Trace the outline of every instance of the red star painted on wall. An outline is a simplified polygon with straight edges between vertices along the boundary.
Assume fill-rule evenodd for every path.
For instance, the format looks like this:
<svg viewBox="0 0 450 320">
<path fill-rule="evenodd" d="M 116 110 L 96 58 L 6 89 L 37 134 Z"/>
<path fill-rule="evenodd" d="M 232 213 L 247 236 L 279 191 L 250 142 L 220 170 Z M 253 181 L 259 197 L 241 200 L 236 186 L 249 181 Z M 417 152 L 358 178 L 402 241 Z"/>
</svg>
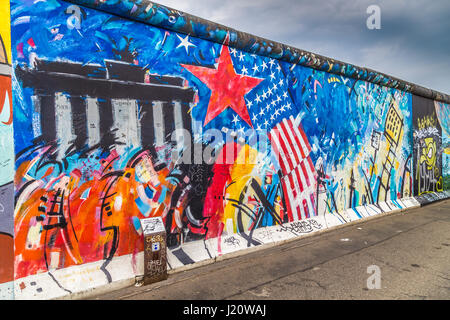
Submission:
<svg viewBox="0 0 450 320">
<path fill-rule="evenodd" d="M 208 107 L 204 125 L 206 125 L 217 116 L 229 107 L 233 109 L 250 127 L 253 127 L 250 118 L 244 96 L 265 79 L 262 79 L 236 74 L 229 51 L 228 46 L 223 44 L 221 54 L 218 60 L 218 65 L 216 69 L 190 65 L 181 65 L 207 85 L 211 91 L 211 95 Z"/>
</svg>

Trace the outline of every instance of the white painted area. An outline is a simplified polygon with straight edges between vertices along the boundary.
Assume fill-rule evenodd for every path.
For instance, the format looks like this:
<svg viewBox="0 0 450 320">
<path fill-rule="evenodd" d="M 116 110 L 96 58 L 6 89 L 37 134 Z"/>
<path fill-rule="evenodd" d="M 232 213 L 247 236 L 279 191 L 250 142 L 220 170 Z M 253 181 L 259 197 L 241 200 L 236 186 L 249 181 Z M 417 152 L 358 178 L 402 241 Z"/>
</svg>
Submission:
<svg viewBox="0 0 450 320">
<path fill-rule="evenodd" d="M 40 100 L 38 96 L 33 95 L 31 98 L 34 109 L 33 108 L 32 119 L 32 124 L 33 136 L 36 138 L 42 135 L 41 126 L 40 112 L 41 114 L 40 107 Z"/>
<path fill-rule="evenodd" d="M 319 190 L 318 196 L 317 207 L 317 213 L 319 216 L 324 215 L 327 213 L 327 198 L 326 191 L 324 190 Z"/>
<path fill-rule="evenodd" d="M 272 232 L 269 228 L 271 227 L 264 227 L 256 229 L 255 229 L 252 234 L 252 238 L 264 244 L 271 243 L 275 242 L 273 236 L 272 237 Z"/>
<path fill-rule="evenodd" d="M 402 209 L 406 209 L 407 207 L 408 206 L 404 203 L 403 202 L 401 199 L 397 199 L 396 202 L 400 205 Z"/>
<path fill-rule="evenodd" d="M 391 210 L 392 211 L 399 210 L 403 209 L 402 208 L 399 204 L 395 203 L 391 200 L 390 200 L 386 201 L 386 202 L 390 208 Z"/>
<path fill-rule="evenodd" d="M 381 209 L 374 205 L 368 205 L 366 206 L 359 206 L 355 208 L 361 216 L 362 217 L 368 217 L 373 216 L 379 214 L 383 212 Z"/>
<path fill-rule="evenodd" d="M 206 243 L 202 240 L 198 240 L 200 241 L 195 241 L 184 243 L 181 247 L 185 254 L 189 256 L 193 261 L 198 262 L 209 259 L 213 258 L 216 256 L 211 256 L 209 252 L 209 248 L 206 247 Z"/>
<path fill-rule="evenodd" d="M 116 148 L 119 154 L 122 154 L 126 148 L 135 148 L 141 146 L 140 127 L 140 121 L 138 121 L 138 108 L 136 100 L 130 100 L 119 99 L 115 100 L 112 100 L 113 116 L 114 121 L 112 130 L 115 130 L 115 135 L 118 142 Z"/>
<path fill-rule="evenodd" d="M 225 230 L 224 230 L 226 234 L 233 234 L 234 232 L 234 222 L 232 218 L 228 218 L 226 221 L 225 228 Z"/>
<path fill-rule="evenodd" d="M 184 128 L 182 114 L 182 107 L 181 102 L 177 101 L 176 101 L 173 103 L 174 107 L 174 116 L 175 130 L 183 130 Z"/>
<path fill-rule="evenodd" d="M 86 101 L 87 106 L 87 110 L 86 115 L 87 113 L 88 129 L 88 143 L 89 147 L 93 147 L 100 142 L 100 130 L 99 126 L 100 120 L 99 111 L 98 100 L 93 98 L 87 98 Z"/>
<path fill-rule="evenodd" d="M 384 202 L 379 202 L 378 204 L 380 207 L 384 212 L 388 212 L 392 211 L 398 207 L 394 206 L 390 203 L 385 202 L 383 201 Z"/>
<path fill-rule="evenodd" d="M 413 197 L 409 197 L 407 198 L 402 198 L 401 200 L 404 205 L 408 208 L 411 208 L 420 207 L 420 203 Z"/>
<path fill-rule="evenodd" d="M 163 221 L 161 217 L 152 217 L 150 218 L 140 219 L 141 224 L 144 234 L 145 235 L 149 235 L 162 232 L 165 232 L 165 229 Z"/>
<path fill-rule="evenodd" d="M 266 231 L 270 233 L 272 241 L 276 243 L 277 242 L 281 242 L 289 239 L 293 237 L 293 234 L 285 228 L 283 228 L 283 226 L 278 225 L 276 226 L 272 226 L 266 227 Z"/>
<path fill-rule="evenodd" d="M 323 226 L 323 229 L 327 229 L 330 228 L 343 224 L 339 218 L 335 215 L 331 214 L 325 214 L 327 215 L 323 215 L 312 218 L 313 219 L 315 220 Z"/>
<path fill-rule="evenodd" d="M 114 208 L 116 211 L 120 211 L 122 207 L 122 204 L 123 200 L 121 196 L 119 195 L 117 195 L 114 199 Z"/>
<path fill-rule="evenodd" d="M 76 293 L 91 290 L 95 288 L 109 284 L 106 274 L 100 269 L 105 260 L 80 265 L 38 274 L 15 280 L 14 288 L 16 300 L 41 299 L 45 300 L 58 298 L 72 293 Z M 116 257 L 109 263 L 106 269 L 111 276 L 113 282 L 134 278 L 137 274 L 143 274 L 143 254 L 139 254 L 135 256 L 135 269 L 132 254 Z M 142 266 L 141 270 L 138 266 Z"/>
<path fill-rule="evenodd" d="M 67 96 L 61 93 L 55 93 L 55 115 L 56 133 L 59 145 L 58 159 L 62 159 L 66 151 L 75 137 L 73 129 L 72 114 L 71 103 Z"/>
<path fill-rule="evenodd" d="M 367 206 L 367 210 L 370 214 L 371 216 L 379 214 L 383 212 L 378 206 L 372 204 Z"/>
<path fill-rule="evenodd" d="M 10 99 L 8 92 L 5 94 L 5 96 L 2 108 L 0 108 L 0 110 L 3 110 L 0 113 L 0 123 L 8 123 L 11 116 Z M 0 104 L 2 103 L 0 100 Z"/>
<path fill-rule="evenodd" d="M 155 143 L 156 147 L 159 147 L 164 145 L 165 137 L 165 131 L 163 113 L 163 102 L 158 101 L 154 101 L 153 104 L 153 113 L 154 125 Z"/>
<path fill-rule="evenodd" d="M 51 251 L 53 252 L 50 252 L 50 261 L 49 266 L 51 270 L 57 269 L 60 263 L 60 252 L 55 251 Z"/>
<path fill-rule="evenodd" d="M 174 133 L 167 133 L 171 135 L 169 139 L 173 139 L 177 142 L 176 149 L 176 150 L 180 153 L 186 149 L 187 148 L 187 144 L 191 142 L 187 141 L 184 133 L 186 129 L 184 128 L 182 112 L 182 107 L 181 102 L 177 101 L 173 102 L 174 113 L 174 117 L 175 129 Z"/>
<path fill-rule="evenodd" d="M 14 283 L 12 280 L 11 282 L 3 283 L 0 284 L 0 300 L 13 300 L 14 298 Z"/>
<path fill-rule="evenodd" d="M 335 215 L 327 214 L 329 215 L 312 217 L 306 220 L 296 221 L 290 223 L 286 223 L 282 225 L 272 226 L 255 230 L 254 234 L 256 239 L 257 239 L 263 243 L 261 244 L 276 243 L 299 237 L 312 233 L 323 230 L 342 224 L 342 223 Z"/>
<path fill-rule="evenodd" d="M 357 214 L 353 209 L 350 208 L 345 210 L 344 211 L 345 216 L 349 218 L 350 222 L 355 221 L 360 219 Z"/>
<path fill-rule="evenodd" d="M 232 234 L 230 235 L 222 235 L 220 238 L 220 249 L 222 249 L 218 252 L 220 256 L 221 255 L 228 254 L 237 251 L 242 250 L 247 248 L 247 240 L 238 234 Z"/>
<path fill-rule="evenodd" d="M 214 258 L 218 257 L 219 256 L 218 247 L 218 238 L 210 238 L 212 239 L 204 240 L 205 246 L 205 247 L 208 251 L 209 255 L 210 255 Z"/>
</svg>

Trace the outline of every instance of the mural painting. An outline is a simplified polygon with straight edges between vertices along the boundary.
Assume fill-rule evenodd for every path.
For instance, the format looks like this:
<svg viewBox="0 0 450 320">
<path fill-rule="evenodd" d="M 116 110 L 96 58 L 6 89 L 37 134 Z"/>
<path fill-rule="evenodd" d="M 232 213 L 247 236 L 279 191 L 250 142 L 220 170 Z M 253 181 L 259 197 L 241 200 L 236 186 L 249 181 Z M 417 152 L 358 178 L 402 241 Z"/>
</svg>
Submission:
<svg viewBox="0 0 450 320">
<path fill-rule="evenodd" d="M 443 176 L 449 176 L 447 156 L 443 156 L 448 150 L 448 123 L 443 123 L 449 107 L 400 90 L 238 50 L 229 45 L 230 34 L 219 44 L 57 0 L 34 1 L 12 0 L 12 97 L 10 76 L 5 78 L 5 105 L 2 109 L 0 130 L 14 130 L 15 177 L 3 183 L 10 186 L 4 198 L 15 199 L 14 222 L 0 224 L 10 236 L 14 234 L 14 268 L 15 280 L 47 272 L 60 288 L 53 274 L 55 270 L 97 262 L 106 282 L 115 281 L 110 268 L 114 258 L 131 255 L 133 264 L 143 249 L 141 218 L 162 217 L 171 254 L 182 264 L 194 263 L 194 259 L 183 248 L 190 243 L 216 240 L 214 250 L 222 255 L 221 238 L 236 247 L 262 245 L 261 237 L 254 236 L 266 227 L 281 226 L 283 231 L 294 230 L 297 234 L 323 228 L 315 219 L 332 217 L 341 223 L 350 222 L 346 209 L 372 205 L 382 211 L 380 206 L 426 192 L 443 190 Z M 361 211 L 355 210 L 358 219 L 366 217 Z"/>
</svg>

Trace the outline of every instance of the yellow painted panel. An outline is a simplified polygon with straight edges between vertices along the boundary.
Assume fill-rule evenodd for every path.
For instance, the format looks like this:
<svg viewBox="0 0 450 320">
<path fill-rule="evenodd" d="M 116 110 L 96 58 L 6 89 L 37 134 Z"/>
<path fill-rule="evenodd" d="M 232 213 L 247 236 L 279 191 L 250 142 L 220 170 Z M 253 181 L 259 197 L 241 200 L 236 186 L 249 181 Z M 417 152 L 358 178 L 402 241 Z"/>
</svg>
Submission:
<svg viewBox="0 0 450 320">
<path fill-rule="evenodd" d="M 11 64 L 11 43 L 10 20 L 10 5 L 9 0 L 0 0 L 0 34 L 7 56 L 7 62 L 3 56 L 3 50 L 0 50 L 0 62 L 7 63 Z"/>
</svg>

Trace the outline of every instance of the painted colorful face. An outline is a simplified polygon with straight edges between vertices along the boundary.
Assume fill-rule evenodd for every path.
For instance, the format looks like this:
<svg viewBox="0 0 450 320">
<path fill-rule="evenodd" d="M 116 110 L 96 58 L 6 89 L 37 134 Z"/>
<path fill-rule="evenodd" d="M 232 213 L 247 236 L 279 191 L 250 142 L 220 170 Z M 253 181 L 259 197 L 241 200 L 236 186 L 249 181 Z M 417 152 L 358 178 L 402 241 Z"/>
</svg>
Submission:
<svg viewBox="0 0 450 320">
<path fill-rule="evenodd" d="M 435 167 L 436 163 L 436 143 L 432 137 L 430 137 L 424 139 L 425 143 L 425 147 L 422 149 L 422 153 L 421 162 L 425 161 L 427 165 L 427 169 L 430 170 Z"/>
</svg>

